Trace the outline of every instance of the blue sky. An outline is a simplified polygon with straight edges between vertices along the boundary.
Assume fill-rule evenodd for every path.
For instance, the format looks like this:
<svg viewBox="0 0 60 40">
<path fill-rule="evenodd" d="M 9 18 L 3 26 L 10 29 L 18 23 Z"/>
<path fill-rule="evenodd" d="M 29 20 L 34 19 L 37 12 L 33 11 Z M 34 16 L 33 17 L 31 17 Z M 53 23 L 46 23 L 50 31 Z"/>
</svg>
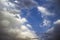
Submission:
<svg viewBox="0 0 60 40">
<path fill-rule="evenodd" d="M 43 14 L 44 13 L 38 10 L 38 8 L 37 7 L 34 7 L 32 9 L 26 10 L 26 9 L 24 9 L 22 10 L 22 15 L 20 16 L 25 17 L 27 19 L 30 25 L 32 25 L 33 30 L 35 30 L 35 32 L 39 35 L 40 35 L 40 33 L 43 33 L 46 32 L 49 29 L 53 27 L 54 24 L 53 24 L 56 20 L 60 19 L 60 13 L 57 12 L 58 11 L 57 8 L 58 6 L 54 4 L 54 1 L 51 0 L 51 1 L 46 1 L 46 0 L 35 0 L 37 3 L 40 6 L 44 7 L 46 10 L 49 10 L 47 11 L 49 15 Z M 46 22 L 43 21 L 46 20 Z M 46 25 L 44 26 L 45 23 Z M 49 24 L 48 22 L 50 22 Z M 44 10 L 41 10 L 44 11 Z M 50 15 L 50 14 L 52 14 Z M 56 6 L 57 6 L 57 7 Z M 57 10 L 57 11 L 56 10 Z M 50 13 L 50 14 L 49 14 Z M 44 15 L 44 16 L 43 15 Z M 42 17 L 43 16 L 43 17 Z M 47 23 L 46 22 L 47 22 Z"/>
<path fill-rule="evenodd" d="M 47 19 L 51 21 L 54 21 L 54 16 L 47 16 L 43 18 L 41 17 L 42 15 L 43 14 L 39 11 L 38 11 L 37 7 L 33 7 L 33 8 L 28 10 L 24 9 L 22 11 L 22 17 L 26 17 L 29 22 L 32 26 L 34 30 L 38 33 L 46 31 L 48 28 L 51 28 L 46 26 L 47 27 L 40 27 L 40 24 L 44 21 L 42 20 Z M 47 3 L 46 2 L 47 1 L 39 0 L 35 0 L 39 3 L 37 4 L 44 6 L 43 4 Z M 47 4 L 45 5 L 49 6 Z M 51 23 L 50 25 L 52 25 Z M 47 8 L 47 7 L 46 6 L 46 8 Z"/>
<path fill-rule="evenodd" d="M 54 24 L 53 24 L 56 20 L 60 19 L 60 14 L 58 8 L 58 7 L 55 3 L 55 1 L 51 0 L 21 0 L 18 2 L 21 2 L 21 4 L 19 3 L 15 3 L 18 5 L 16 7 L 19 9 L 21 9 L 21 14 L 19 15 L 23 18 L 26 18 L 28 22 L 32 27 L 33 30 L 39 35 L 41 34 L 39 33 L 44 33 L 45 32 L 49 29 L 53 27 Z M 29 2 L 31 3 L 28 3 Z M 25 3 L 25 4 L 24 5 L 24 3 Z M 27 4 L 26 5 L 26 3 L 27 3 Z"/>
</svg>

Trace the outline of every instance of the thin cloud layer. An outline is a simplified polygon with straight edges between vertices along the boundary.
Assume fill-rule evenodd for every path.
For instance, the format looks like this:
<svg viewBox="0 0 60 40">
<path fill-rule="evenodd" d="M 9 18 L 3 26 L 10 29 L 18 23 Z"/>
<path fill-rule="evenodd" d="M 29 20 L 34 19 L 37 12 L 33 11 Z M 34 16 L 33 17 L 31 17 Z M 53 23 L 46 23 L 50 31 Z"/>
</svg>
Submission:
<svg viewBox="0 0 60 40">
<path fill-rule="evenodd" d="M 1 4 L 0 11 L 0 39 L 3 40 L 29 40 L 30 39 L 31 40 L 31 38 L 36 38 L 38 36 L 34 33 L 36 32 L 33 32 L 34 30 L 31 31 L 28 27 L 28 26 L 32 27 L 30 25 L 26 26 L 27 25 L 23 25 L 27 22 L 29 22 L 25 19 L 27 18 L 22 18 L 19 13 L 20 13 L 20 11 L 16 9 L 14 4 L 10 2 L 10 3 L 9 5 L 9 0 L 0 0 L 0 6 Z M 13 4 L 13 5 L 12 6 L 12 4 Z M 1 9 L 2 9 L 2 10 L 1 11 Z"/>
</svg>

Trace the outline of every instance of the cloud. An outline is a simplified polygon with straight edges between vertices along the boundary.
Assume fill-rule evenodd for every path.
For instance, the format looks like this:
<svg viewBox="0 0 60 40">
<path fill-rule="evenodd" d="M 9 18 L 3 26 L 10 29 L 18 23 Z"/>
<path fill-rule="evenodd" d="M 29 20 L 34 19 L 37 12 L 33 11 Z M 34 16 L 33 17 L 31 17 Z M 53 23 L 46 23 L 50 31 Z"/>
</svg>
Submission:
<svg viewBox="0 0 60 40">
<path fill-rule="evenodd" d="M 47 32 L 48 33 L 52 33 L 54 28 L 53 26 L 52 28 L 48 29 Z"/>
<path fill-rule="evenodd" d="M 60 38 L 60 20 L 58 20 L 54 22 L 54 27 L 51 28 L 47 30 L 47 32 L 43 35 L 46 35 L 42 37 L 46 40 L 52 39 L 50 40 L 59 40 Z"/>
<path fill-rule="evenodd" d="M 21 21 L 23 23 L 27 22 L 26 18 L 22 18 Z"/>
<path fill-rule="evenodd" d="M 0 0 L 1 3 L 0 4 L 1 4 L 1 7 L 0 7 L 0 37 L 2 40 L 26 40 L 37 37 L 37 35 L 35 34 L 35 32 L 33 32 L 33 30 L 31 31 L 28 27 L 30 27 L 30 24 L 28 24 L 27 26 L 25 25 L 27 21 L 28 22 L 26 18 L 22 18 L 19 13 L 20 13 L 19 10 L 17 10 L 16 8 L 14 8 L 14 6 L 9 6 L 9 5 L 8 6 L 3 3 L 6 2 L 6 0 Z M 27 26 L 29 26 L 27 27 Z M 11 5 L 11 4 L 10 4 Z M 13 9 L 12 9 L 13 8 Z M 2 10 L 1 10 L 2 9 Z"/>
<path fill-rule="evenodd" d="M 25 25 L 29 28 L 31 28 L 33 27 L 29 24 L 27 24 Z"/>
<path fill-rule="evenodd" d="M 55 22 L 54 33 L 54 39 L 59 40 L 60 40 L 60 30 L 59 32 L 60 28 L 60 19 L 59 19 Z"/>
<path fill-rule="evenodd" d="M 54 22 L 54 24 L 60 24 L 60 20 L 56 20 L 58 21 Z"/>
<path fill-rule="evenodd" d="M 28 8 L 36 7 L 37 6 L 37 2 L 33 0 L 15 0 L 14 3 L 18 5 L 15 6 L 18 8 L 25 8 L 30 9 Z M 13 1 L 11 0 L 10 0 L 11 2 Z"/>
<path fill-rule="evenodd" d="M 51 22 L 52 21 L 45 19 L 44 19 L 42 23 L 41 22 L 40 27 L 50 27 L 51 25 L 50 26 Z"/>
<path fill-rule="evenodd" d="M 40 11 L 42 15 L 42 17 L 54 15 L 53 13 L 49 12 L 46 8 L 42 6 L 38 6 L 37 8 L 39 12 Z"/>
<path fill-rule="evenodd" d="M 35 36 L 33 35 L 37 36 L 34 34 L 36 33 L 32 32 L 34 30 L 30 31 L 26 26 L 22 25 L 21 30 L 23 31 L 22 34 L 23 35 L 27 37 L 33 38 Z M 33 34 L 31 33 L 35 33 Z M 27 35 L 28 34 L 30 35 Z"/>
<path fill-rule="evenodd" d="M 55 14 L 54 13 L 49 11 L 46 7 L 40 6 L 37 7 L 38 10 L 41 14 L 41 16 L 43 19 L 42 23 L 40 23 L 40 27 L 50 27 L 51 25 L 51 20 L 48 18 L 53 17 L 54 17 Z"/>
</svg>

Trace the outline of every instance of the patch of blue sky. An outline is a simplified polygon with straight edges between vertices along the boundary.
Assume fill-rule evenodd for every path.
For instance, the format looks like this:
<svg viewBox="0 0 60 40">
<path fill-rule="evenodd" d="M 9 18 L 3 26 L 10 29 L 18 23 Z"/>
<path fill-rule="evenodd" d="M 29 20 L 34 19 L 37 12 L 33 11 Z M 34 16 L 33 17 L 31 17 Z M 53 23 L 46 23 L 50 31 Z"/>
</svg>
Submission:
<svg viewBox="0 0 60 40">
<path fill-rule="evenodd" d="M 40 0 L 34 0 L 40 5 L 38 6 L 43 6 L 44 7 L 48 10 L 50 10 L 48 11 L 52 13 L 53 11 L 55 15 L 56 14 L 55 16 L 47 16 L 42 18 L 41 15 L 42 17 L 42 13 L 38 11 L 38 9 L 37 8 L 32 6 L 32 4 L 30 7 L 34 7 L 28 10 L 26 9 L 23 9 L 22 8 L 21 13 L 22 11 L 21 16 L 26 18 L 28 20 L 29 24 L 31 24 L 33 29 L 38 33 L 40 33 L 41 31 L 41 33 L 46 31 L 48 29 L 52 27 L 54 21 L 57 21 L 55 20 L 60 19 L 60 14 L 57 12 L 54 11 L 56 10 L 55 7 L 56 9 L 54 2 L 52 1 Z M 52 21 L 51 22 L 50 26 L 51 25 L 49 28 L 47 24 L 47 27 L 40 27 L 39 24 L 43 22 L 44 19 Z M 29 8 L 29 6 L 29 5 L 24 4 L 26 5 L 22 4 L 24 5 L 21 5 L 19 3 L 18 8 L 20 7 L 23 8 L 23 6 L 26 8 L 26 7 Z M 14 1 L 15 0 L 13 0 L 13 1 Z M 24 3 L 24 2 L 23 1 L 23 3 Z M 34 4 L 34 3 L 33 2 L 33 4 Z M 58 11 L 59 11 L 59 10 L 58 9 Z"/>
</svg>

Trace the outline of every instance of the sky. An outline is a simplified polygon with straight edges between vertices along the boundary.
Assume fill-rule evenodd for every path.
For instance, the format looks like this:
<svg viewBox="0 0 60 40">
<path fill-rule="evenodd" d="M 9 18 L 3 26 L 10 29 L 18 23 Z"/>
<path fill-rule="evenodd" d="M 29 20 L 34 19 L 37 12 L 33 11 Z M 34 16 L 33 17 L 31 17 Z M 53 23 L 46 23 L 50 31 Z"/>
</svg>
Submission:
<svg viewBox="0 0 60 40">
<path fill-rule="evenodd" d="M 27 9 L 22 9 L 22 14 L 21 14 L 22 17 L 25 17 L 29 22 L 32 25 L 32 27 L 39 34 L 45 32 L 47 29 L 51 28 L 52 25 L 53 25 L 53 22 L 57 19 L 55 15 L 56 15 L 53 10 L 53 12 L 52 11 L 50 11 L 53 8 L 51 6 L 55 7 L 52 4 L 54 3 L 51 3 L 52 1 L 48 1 L 48 0 L 35 0 L 36 4 L 38 5 L 37 7 L 33 7 L 33 8 L 27 10 Z M 32 7 L 32 6 L 31 6 Z M 54 10 L 54 9 L 53 9 Z"/>
<path fill-rule="evenodd" d="M 7 30 L 8 30 L 8 28 L 10 28 L 11 25 L 12 29 L 10 29 L 10 31 L 7 33 L 12 32 L 15 33 L 18 32 L 18 35 L 20 31 L 19 30 L 21 30 L 21 35 L 22 37 L 21 38 L 23 38 L 24 37 L 25 38 L 25 36 L 27 36 L 27 37 L 34 37 L 35 36 L 35 37 L 39 37 L 40 38 L 40 36 L 43 36 L 43 33 L 46 33 L 46 32 L 48 33 L 50 29 L 53 29 L 54 25 L 56 23 L 56 24 L 59 23 L 60 24 L 59 22 L 60 22 L 59 20 L 60 20 L 60 12 L 59 11 L 60 11 L 60 8 L 59 8 L 60 6 L 59 6 L 59 3 L 60 1 L 59 0 L 55 0 L 55 1 L 54 0 L 1 0 L 0 3 L 1 6 L 0 6 L 0 9 L 1 11 L 4 11 L 1 15 L 3 15 L 3 18 L 2 19 L 4 19 L 1 23 L 2 23 L 2 25 L 7 26 L 8 27 Z M 3 15 L 4 12 L 6 11 L 7 13 L 6 13 Z M 13 28 L 16 28 L 17 27 L 17 29 L 13 29 Z M 4 19 L 4 16 L 6 19 Z M 10 22 L 13 24 L 10 24 Z M 29 35 L 26 35 L 26 34 L 29 34 Z M 10 21 L 9 23 L 8 21 Z M 4 25 L 6 23 L 6 25 Z M 19 27 L 20 29 L 18 29 Z M 15 30 L 16 32 L 14 32 Z M 8 21 L 5 21 L 8 20 Z M 14 31 L 11 30 L 14 30 Z M 3 3 L 3 2 L 5 2 Z M 4 4 L 4 3 L 6 3 Z M 9 19 L 9 18 L 11 18 Z M 24 34 L 24 33 L 26 33 Z M 8 12 L 7 11 L 8 11 Z M 11 20 L 11 21 L 10 21 Z M 1 25 L 0 25 L 1 26 Z M 9 26 L 9 27 L 8 26 Z M 12 26 L 13 26 L 13 27 Z M 47 32 L 48 31 L 48 32 Z M 34 34 L 34 35 L 33 34 Z M 18 37 L 19 37 L 19 36 Z"/>
</svg>

